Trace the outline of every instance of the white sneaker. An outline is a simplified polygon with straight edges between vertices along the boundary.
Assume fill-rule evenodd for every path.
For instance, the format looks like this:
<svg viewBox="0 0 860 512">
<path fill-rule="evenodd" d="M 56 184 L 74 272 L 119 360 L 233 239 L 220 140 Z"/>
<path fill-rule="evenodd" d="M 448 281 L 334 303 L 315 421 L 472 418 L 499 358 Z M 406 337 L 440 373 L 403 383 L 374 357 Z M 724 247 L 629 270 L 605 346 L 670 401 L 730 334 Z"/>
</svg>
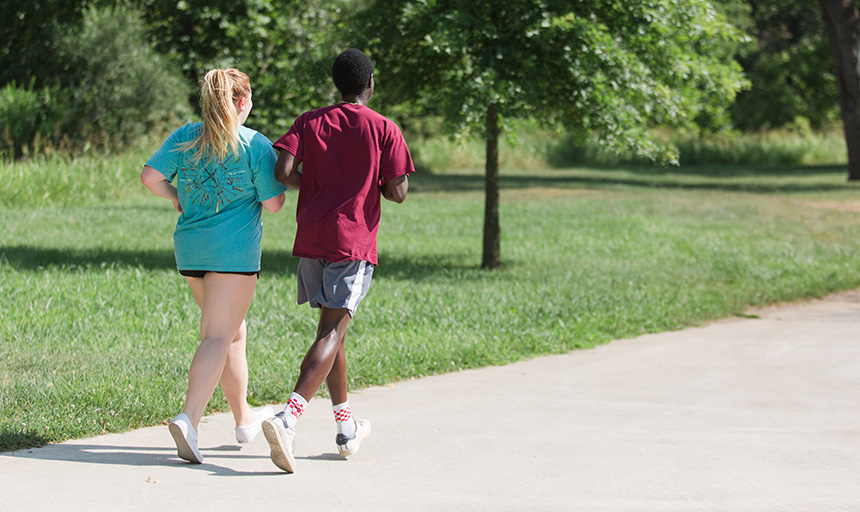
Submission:
<svg viewBox="0 0 860 512">
<path fill-rule="evenodd" d="M 337 434 L 336 439 L 337 448 L 341 456 L 346 457 L 356 454 L 359 450 L 361 441 L 370 435 L 371 431 L 371 423 L 367 420 L 354 420 L 356 423 L 356 432 L 352 437 L 348 437 L 343 434 Z"/>
<path fill-rule="evenodd" d="M 192 426 L 190 420 L 185 413 L 180 413 L 169 423 L 169 430 L 175 442 L 179 457 L 189 462 L 197 464 L 202 463 L 203 458 L 198 448 L 198 434 Z"/>
<path fill-rule="evenodd" d="M 254 421 L 250 424 L 235 427 L 235 434 L 237 442 L 242 443 L 247 443 L 254 439 L 260 432 L 263 420 L 270 418 L 274 415 L 274 411 L 272 407 L 267 406 L 255 412 L 256 415 Z"/>
<path fill-rule="evenodd" d="M 288 473 L 294 473 L 296 464 L 293 452 L 296 436 L 296 431 L 288 427 L 285 418 L 285 412 L 281 411 L 277 415 L 262 422 L 262 429 L 266 439 L 270 447 L 270 457 L 273 463 L 279 468 Z"/>
</svg>

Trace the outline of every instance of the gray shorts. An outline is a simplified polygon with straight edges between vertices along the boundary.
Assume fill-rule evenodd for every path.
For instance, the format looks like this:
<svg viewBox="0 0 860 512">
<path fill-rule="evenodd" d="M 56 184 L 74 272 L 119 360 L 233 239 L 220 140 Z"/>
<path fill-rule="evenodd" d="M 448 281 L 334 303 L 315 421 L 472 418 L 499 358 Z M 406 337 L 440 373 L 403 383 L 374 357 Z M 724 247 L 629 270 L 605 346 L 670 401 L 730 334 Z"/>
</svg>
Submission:
<svg viewBox="0 0 860 512">
<path fill-rule="evenodd" d="M 332 309 L 348 309 L 351 316 L 353 316 L 360 302 L 366 295 L 370 286 L 374 265 L 365 261 L 355 261 L 333 262 L 318 259 L 300 258 L 297 270 L 297 279 L 298 285 L 297 304 L 310 303 L 311 307 L 318 308 L 322 306 Z"/>
</svg>

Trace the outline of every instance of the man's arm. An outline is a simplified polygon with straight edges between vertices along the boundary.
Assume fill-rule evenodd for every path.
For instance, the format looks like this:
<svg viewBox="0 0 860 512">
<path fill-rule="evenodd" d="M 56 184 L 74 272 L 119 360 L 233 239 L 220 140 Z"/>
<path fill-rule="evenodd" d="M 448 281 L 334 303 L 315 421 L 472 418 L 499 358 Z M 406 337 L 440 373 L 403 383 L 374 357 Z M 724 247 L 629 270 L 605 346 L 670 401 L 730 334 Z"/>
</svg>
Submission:
<svg viewBox="0 0 860 512">
<path fill-rule="evenodd" d="M 407 175 L 397 177 L 387 180 L 383 185 L 381 189 L 382 196 L 386 199 L 398 203 L 402 203 L 406 198 L 408 191 L 408 179 Z"/>
<path fill-rule="evenodd" d="M 301 174 L 298 170 L 298 162 L 293 154 L 285 150 L 279 150 L 279 154 L 274 171 L 276 180 L 288 188 L 296 190 L 300 187 Z"/>
</svg>

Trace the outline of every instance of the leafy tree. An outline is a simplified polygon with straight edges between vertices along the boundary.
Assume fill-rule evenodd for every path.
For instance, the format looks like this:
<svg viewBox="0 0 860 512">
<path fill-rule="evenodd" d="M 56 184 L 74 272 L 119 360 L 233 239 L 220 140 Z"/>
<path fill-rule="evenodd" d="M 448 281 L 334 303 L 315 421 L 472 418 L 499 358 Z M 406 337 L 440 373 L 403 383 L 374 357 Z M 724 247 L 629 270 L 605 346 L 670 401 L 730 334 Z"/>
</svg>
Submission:
<svg viewBox="0 0 860 512">
<path fill-rule="evenodd" d="M 268 0 L 134 0 L 146 14 L 149 32 L 162 53 L 174 55 L 190 82 L 196 83 L 205 71 L 213 67 L 237 67 L 249 75 L 254 93 L 255 108 L 249 121 L 256 128 L 274 137 L 287 130 L 297 116 L 311 105 L 329 102 L 334 96 L 334 89 L 328 76 L 331 62 L 337 54 L 336 48 L 343 45 L 338 38 L 347 32 L 343 26 L 344 15 L 361 3 L 347 0 L 290 0 L 279 2 Z"/>
<path fill-rule="evenodd" d="M 80 22 L 83 10 L 90 2 L 86 0 L 66 0 L 59 2 L 52 0 L 0 0 L 0 51 L 0 86 L 11 83 L 24 84 L 32 84 L 37 88 L 55 84 L 57 76 L 62 72 L 62 59 L 59 53 L 62 34 Z"/>
<path fill-rule="evenodd" d="M 751 88 L 740 93 L 731 111 L 734 126 L 743 130 L 754 130 L 778 127 L 803 119 L 808 120 L 812 127 L 820 128 L 838 117 L 838 97 L 831 52 L 818 6 L 806 0 L 759 0 L 740 3 L 736 0 L 719 0 L 723 8 L 732 11 L 730 19 L 752 37 L 738 59 L 751 83 Z"/>
<path fill-rule="evenodd" d="M 848 180 L 860 180 L 860 13 L 854 0 L 819 0 L 824 22 L 834 57 L 837 82 L 848 155 Z"/>
<path fill-rule="evenodd" d="M 249 13 L 248 29 L 236 25 L 233 38 L 241 43 L 230 50 L 233 62 L 251 76 L 255 102 L 251 122 L 275 137 L 287 131 L 297 116 L 308 109 L 331 103 L 335 98 L 336 91 L 330 77 L 331 63 L 345 44 L 344 35 L 348 33 L 344 25 L 355 3 L 345 0 L 304 0 L 287 9 L 282 2 L 273 7 L 269 2 L 257 0 L 261 8 Z"/>
<path fill-rule="evenodd" d="M 698 0 L 613 0 L 596 3 L 577 0 L 374 0 L 358 19 L 365 32 L 364 45 L 377 64 L 377 77 L 387 97 L 399 102 L 413 102 L 428 112 L 441 112 L 452 131 L 475 128 L 487 138 L 486 202 L 482 267 L 495 269 L 501 266 L 498 190 L 498 139 L 507 119 L 532 117 L 546 124 L 588 130 L 602 145 L 627 150 L 663 162 L 677 161 L 676 149 L 655 144 L 647 133 L 654 124 L 692 127 L 696 118 L 720 118 L 744 82 L 740 70 L 726 50 L 742 38 L 709 3 Z"/>
</svg>

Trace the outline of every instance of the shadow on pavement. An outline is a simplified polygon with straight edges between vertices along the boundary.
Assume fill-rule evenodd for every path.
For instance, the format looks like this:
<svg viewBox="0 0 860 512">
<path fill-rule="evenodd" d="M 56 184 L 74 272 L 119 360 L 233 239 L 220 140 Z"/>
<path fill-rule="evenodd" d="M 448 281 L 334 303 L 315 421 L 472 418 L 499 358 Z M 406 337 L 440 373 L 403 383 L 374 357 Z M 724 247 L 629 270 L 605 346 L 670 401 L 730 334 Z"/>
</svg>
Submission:
<svg viewBox="0 0 860 512">
<path fill-rule="evenodd" d="M 212 463 L 211 460 L 269 459 L 265 456 L 239 453 L 242 447 L 228 445 L 213 447 L 201 447 L 205 452 L 219 452 L 206 458 L 202 465 L 189 464 L 179 459 L 173 448 L 155 447 L 101 445 L 67 442 L 60 444 L 52 444 L 37 448 L 22 449 L 14 452 L 0 453 L 0 457 L 12 457 L 77 463 L 140 467 L 183 466 L 191 470 L 208 472 L 214 476 L 284 475 L 282 471 L 240 471 Z"/>
</svg>

